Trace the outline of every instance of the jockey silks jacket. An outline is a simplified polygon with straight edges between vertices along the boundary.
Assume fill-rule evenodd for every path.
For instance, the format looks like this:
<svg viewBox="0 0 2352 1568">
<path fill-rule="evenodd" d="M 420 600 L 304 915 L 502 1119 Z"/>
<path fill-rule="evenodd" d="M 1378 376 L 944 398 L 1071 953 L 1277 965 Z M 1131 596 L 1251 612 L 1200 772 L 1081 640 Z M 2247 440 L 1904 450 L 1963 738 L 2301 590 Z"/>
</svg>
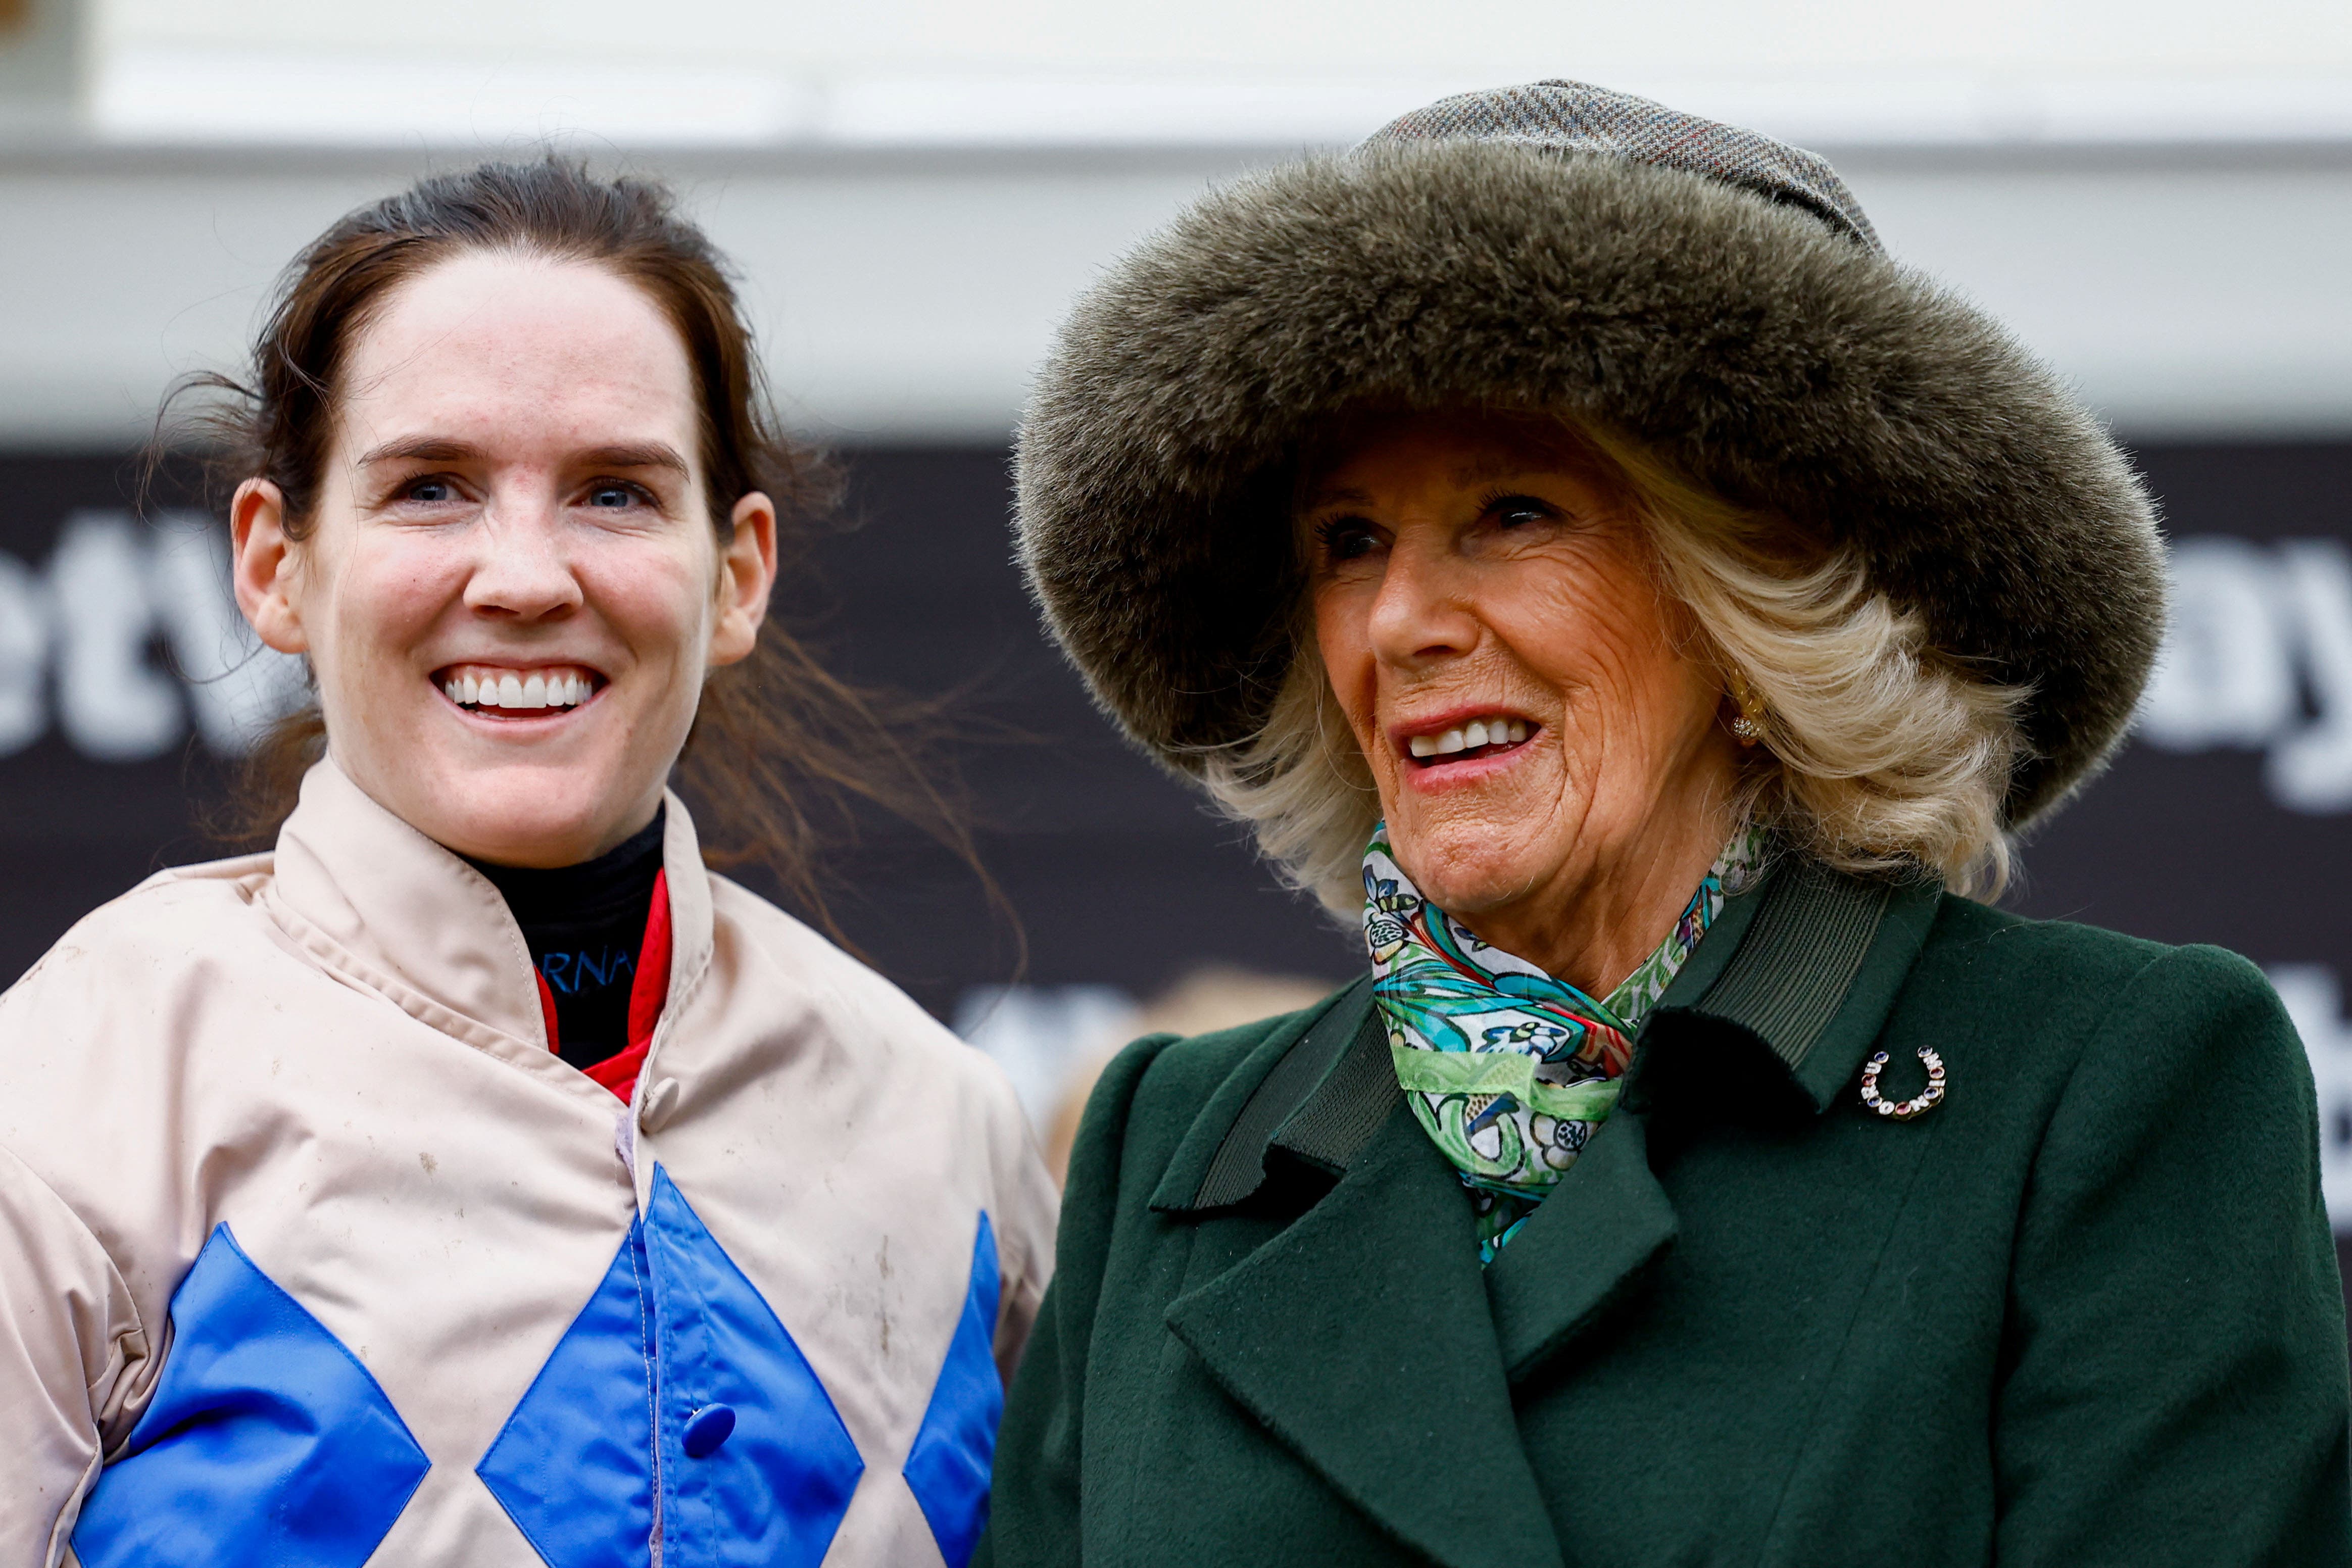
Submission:
<svg viewBox="0 0 2352 1568">
<path fill-rule="evenodd" d="M 464 862 L 383 809 L 329 763 L 313 769 L 272 853 L 163 873 L 79 923 L 0 1003 L 0 1564 L 338 1564 L 961 1563 L 983 1523 L 996 1415 L 1051 1268 L 1053 1192 L 1004 1078 L 894 988 L 777 909 L 702 868 L 689 814 L 672 797 L 663 852 L 671 949 L 666 1000 L 627 1103 L 550 1052 L 530 952 L 499 893 Z"/>
</svg>

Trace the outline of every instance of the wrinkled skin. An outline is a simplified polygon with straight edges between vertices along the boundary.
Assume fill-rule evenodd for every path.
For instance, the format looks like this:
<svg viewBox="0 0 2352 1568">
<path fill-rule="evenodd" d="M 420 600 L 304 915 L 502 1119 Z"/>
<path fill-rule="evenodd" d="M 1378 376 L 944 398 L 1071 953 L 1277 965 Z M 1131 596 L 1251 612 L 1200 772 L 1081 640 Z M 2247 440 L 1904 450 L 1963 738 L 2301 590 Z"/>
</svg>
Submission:
<svg viewBox="0 0 2352 1568">
<path fill-rule="evenodd" d="M 1738 768 L 1721 680 L 1685 608 L 1665 594 L 1648 545 L 1591 464 L 1548 426 L 1521 418 L 1465 413 L 1367 416 L 1349 423 L 1309 478 L 1298 519 L 1318 641 L 1332 689 L 1370 765 L 1401 864 L 1424 894 L 1496 946 L 1603 996 L 1666 936 L 1727 836 Z M 1488 716 L 1526 726 L 1525 742 L 1417 759 L 1411 744 Z"/>
<path fill-rule="evenodd" d="M 349 346 L 331 440 L 308 536 L 289 540 L 283 495 L 268 480 L 247 480 L 230 511 L 237 601 L 266 645 L 310 659 L 333 758 L 370 796 L 446 847 L 494 863 L 550 868 L 593 859 L 651 821 L 691 724 L 707 670 L 751 653 L 775 573 L 775 511 L 755 492 L 733 501 L 731 542 L 719 542 L 701 468 L 697 395 L 680 336 L 646 292 L 602 268 L 500 254 L 467 254 L 445 260 L 394 289 Z M 453 678 L 577 674 L 593 693 L 574 708 L 516 710 L 466 707 L 446 693 Z"/>
</svg>

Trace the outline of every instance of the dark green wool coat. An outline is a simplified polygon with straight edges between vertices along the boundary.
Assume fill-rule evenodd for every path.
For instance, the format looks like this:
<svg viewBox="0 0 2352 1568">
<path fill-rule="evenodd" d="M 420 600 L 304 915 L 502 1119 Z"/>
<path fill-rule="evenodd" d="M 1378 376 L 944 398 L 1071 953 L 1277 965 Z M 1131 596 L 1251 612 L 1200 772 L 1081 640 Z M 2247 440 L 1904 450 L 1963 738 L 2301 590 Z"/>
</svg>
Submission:
<svg viewBox="0 0 2352 1568">
<path fill-rule="evenodd" d="M 1305 1013 L 1201 1038 L 1139 1040 L 1107 1071 L 1086 1113 L 1062 1215 L 1059 1271 L 1007 1402 L 982 1564 L 1531 1568 L 1722 1564 L 1898 1568 L 2352 1563 L 2343 1300 L 2317 1184 L 2314 1089 L 2295 1034 L 2259 972 L 2226 952 L 2166 948 L 2074 924 L 2026 922 L 1936 890 L 1857 882 L 1800 861 L 1731 902 L 1643 1028 L 1620 1108 L 1490 1269 L 1479 1267 L 1465 1191 L 1402 1103 L 1366 982 Z M 1884 1088 L 1916 1094 L 1926 1045 L 1948 1064 L 1946 1103 L 1906 1123 L 1866 1112 L 1857 1072 L 1874 1048 L 1892 1053 Z"/>
</svg>

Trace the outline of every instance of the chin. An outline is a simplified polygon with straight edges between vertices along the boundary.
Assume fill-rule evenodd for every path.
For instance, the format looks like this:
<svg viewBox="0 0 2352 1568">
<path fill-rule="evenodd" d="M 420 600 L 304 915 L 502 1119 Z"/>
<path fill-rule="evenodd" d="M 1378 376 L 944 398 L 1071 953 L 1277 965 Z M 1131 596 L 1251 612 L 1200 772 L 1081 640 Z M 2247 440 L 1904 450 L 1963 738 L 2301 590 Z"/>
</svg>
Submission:
<svg viewBox="0 0 2352 1568">
<path fill-rule="evenodd" d="M 462 812 L 425 811 L 411 823 L 429 837 L 461 854 L 499 864 L 543 868 L 574 864 L 594 857 L 606 815 L 587 805 L 549 799 L 536 790 L 521 792 L 481 780 L 456 780 L 441 798 L 470 799 L 481 803 Z"/>
<path fill-rule="evenodd" d="M 1391 834 L 1406 869 L 1423 896 L 1461 919 L 1514 901 L 1540 878 L 1531 868 L 1538 857 L 1528 850 L 1519 835 L 1505 835 L 1501 843 L 1492 827 L 1482 825 L 1450 824 L 1435 828 Z"/>
</svg>

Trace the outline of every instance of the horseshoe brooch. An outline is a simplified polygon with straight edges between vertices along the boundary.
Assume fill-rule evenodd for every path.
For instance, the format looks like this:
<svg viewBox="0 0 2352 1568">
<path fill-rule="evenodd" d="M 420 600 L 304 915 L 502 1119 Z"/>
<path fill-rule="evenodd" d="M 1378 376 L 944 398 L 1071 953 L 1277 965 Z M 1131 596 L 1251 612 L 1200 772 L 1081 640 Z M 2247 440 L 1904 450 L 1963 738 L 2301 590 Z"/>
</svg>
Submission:
<svg viewBox="0 0 2352 1568">
<path fill-rule="evenodd" d="M 1885 1099 L 1878 1090 L 1878 1080 L 1890 1058 L 1883 1049 L 1872 1055 L 1861 1076 L 1860 1097 L 1864 1107 L 1881 1116 L 1898 1121 L 1909 1121 L 1926 1113 L 1942 1102 L 1946 1090 L 1946 1070 L 1939 1054 L 1928 1047 L 1919 1047 L 1916 1053 L 1927 1070 L 1928 1083 L 1921 1094 L 1908 1100 L 1895 1101 Z"/>
</svg>

